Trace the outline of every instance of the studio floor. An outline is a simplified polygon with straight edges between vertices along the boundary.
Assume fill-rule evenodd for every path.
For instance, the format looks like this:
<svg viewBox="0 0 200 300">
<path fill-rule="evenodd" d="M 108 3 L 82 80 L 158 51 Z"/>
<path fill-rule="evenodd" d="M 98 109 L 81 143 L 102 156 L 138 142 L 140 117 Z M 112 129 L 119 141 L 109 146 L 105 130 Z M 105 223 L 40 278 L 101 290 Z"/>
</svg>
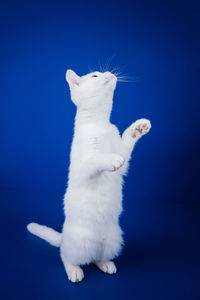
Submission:
<svg viewBox="0 0 200 300">
<path fill-rule="evenodd" d="M 136 230 L 132 230 L 131 223 L 134 227 L 134 220 L 126 222 L 126 211 L 122 217 L 122 221 L 125 233 L 125 246 L 121 255 L 116 261 L 118 272 L 114 275 L 106 275 L 92 265 L 84 267 L 85 278 L 83 282 L 75 284 L 69 282 L 66 275 L 59 256 L 59 250 L 27 232 L 26 226 L 29 221 L 40 221 L 48 222 L 52 213 L 51 209 L 44 211 L 47 199 L 51 203 L 60 201 L 60 195 L 55 193 L 37 192 L 13 189 L 2 189 L 1 194 L 1 200 L 3 209 L 1 213 L 1 226 L 2 232 L 1 237 L 4 241 L 1 245 L 1 299 L 82 299 L 133 299 L 137 300 L 150 299 L 157 300 L 200 299 L 200 265 L 199 254 L 200 246 L 198 232 L 198 210 L 194 207 L 187 211 L 187 222 L 183 215 L 185 208 L 180 209 L 172 214 L 162 212 L 160 226 L 152 235 L 151 225 L 148 234 L 136 234 Z M 51 223 L 56 226 L 57 213 L 61 214 L 61 206 L 54 210 L 55 216 Z M 163 224 L 171 229 L 169 231 L 163 230 Z M 62 219 L 57 226 L 61 227 Z M 32 204 L 35 198 L 35 206 Z M 176 226 L 174 230 L 172 224 Z"/>
</svg>

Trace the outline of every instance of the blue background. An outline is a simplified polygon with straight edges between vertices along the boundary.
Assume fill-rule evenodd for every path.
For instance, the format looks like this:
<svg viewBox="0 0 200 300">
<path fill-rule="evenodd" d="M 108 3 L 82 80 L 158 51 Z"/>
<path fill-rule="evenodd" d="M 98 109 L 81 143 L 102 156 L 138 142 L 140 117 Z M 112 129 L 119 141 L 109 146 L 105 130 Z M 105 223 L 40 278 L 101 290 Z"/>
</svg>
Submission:
<svg viewBox="0 0 200 300">
<path fill-rule="evenodd" d="M 1 69 L 0 78 L 1 114 L 0 118 L 1 130 L 0 165 L 1 227 L 1 299 L 85 299 L 115 299 L 132 298 L 136 300 L 151 299 L 155 300 L 199 299 L 200 269 L 200 252 L 199 231 L 200 227 L 199 180 L 199 110 L 200 48 L 199 31 L 200 27 L 198 2 L 190 1 L 72 1 L 11 1 L 1 1 L 0 18 L 1 31 L 0 36 L 1 45 L 0 50 Z M 66 186 L 70 148 L 72 137 L 75 108 L 70 99 L 69 90 L 65 80 L 66 69 L 72 68 L 80 75 L 87 73 L 90 67 L 95 70 L 108 64 L 112 68 L 118 65 L 122 72 L 138 79 L 134 82 L 119 83 L 115 92 L 112 122 L 118 125 L 121 132 L 138 118 L 145 117 L 152 121 L 152 131 L 139 141 L 134 152 L 129 173 L 124 190 L 124 211 L 121 218 L 121 224 L 125 233 L 125 247 L 123 253 L 116 261 L 118 273 L 112 277 L 101 273 L 93 266 L 85 267 L 85 280 L 76 286 L 68 282 L 57 250 L 43 241 L 27 233 L 25 224 L 35 221 L 60 230 L 64 219 L 62 201 Z"/>
</svg>

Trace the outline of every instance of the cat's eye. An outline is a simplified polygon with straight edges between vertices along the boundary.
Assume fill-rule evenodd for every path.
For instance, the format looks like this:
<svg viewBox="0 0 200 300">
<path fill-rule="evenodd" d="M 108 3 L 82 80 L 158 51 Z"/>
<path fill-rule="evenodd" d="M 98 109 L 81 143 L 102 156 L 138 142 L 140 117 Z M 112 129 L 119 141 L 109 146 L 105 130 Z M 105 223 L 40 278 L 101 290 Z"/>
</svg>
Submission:
<svg viewBox="0 0 200 300">
<path fill-rule="evenodd" d="M 98 75 L 94 75 L 96 74 L 92 75 L 92 77 L 98 77 Z"/>
</svg>

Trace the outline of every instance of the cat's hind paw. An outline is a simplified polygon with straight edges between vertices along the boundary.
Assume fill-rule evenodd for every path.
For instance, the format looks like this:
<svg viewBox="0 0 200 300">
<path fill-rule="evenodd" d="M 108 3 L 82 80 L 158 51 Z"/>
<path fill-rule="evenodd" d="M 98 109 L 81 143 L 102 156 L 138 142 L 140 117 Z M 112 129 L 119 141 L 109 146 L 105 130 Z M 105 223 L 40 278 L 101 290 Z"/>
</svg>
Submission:
<svg viewBox="0 0 200 300">
<path fill-rule="evenodd" d="M 102 261 L 98 262 L 95 262 L 95 264 L 99 269 L 105 273 L 109 274 L 113 274 L 116 273 L 117 269 L 114 263 L 115 262 L 109 261 Z"/>
</svg>

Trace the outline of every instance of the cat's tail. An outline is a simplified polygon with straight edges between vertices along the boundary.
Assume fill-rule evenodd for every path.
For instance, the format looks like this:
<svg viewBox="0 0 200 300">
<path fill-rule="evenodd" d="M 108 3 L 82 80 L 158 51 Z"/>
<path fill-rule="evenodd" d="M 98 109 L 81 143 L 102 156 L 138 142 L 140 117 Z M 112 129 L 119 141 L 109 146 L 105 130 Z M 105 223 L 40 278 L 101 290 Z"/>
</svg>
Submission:
<svg viewBox="0 0 200 300">
<path fill-rule="evenodd" d="M 28 231 L 46 241 L 52 245 L 56 247 L 59 247 L 61 243 L 61 240 L 62 234 L 54 230 L 53 229 L 46 226 L 37 224 L 38 223 L 31 223 L 27 225 L 27 227 Z"/>
</svg>

